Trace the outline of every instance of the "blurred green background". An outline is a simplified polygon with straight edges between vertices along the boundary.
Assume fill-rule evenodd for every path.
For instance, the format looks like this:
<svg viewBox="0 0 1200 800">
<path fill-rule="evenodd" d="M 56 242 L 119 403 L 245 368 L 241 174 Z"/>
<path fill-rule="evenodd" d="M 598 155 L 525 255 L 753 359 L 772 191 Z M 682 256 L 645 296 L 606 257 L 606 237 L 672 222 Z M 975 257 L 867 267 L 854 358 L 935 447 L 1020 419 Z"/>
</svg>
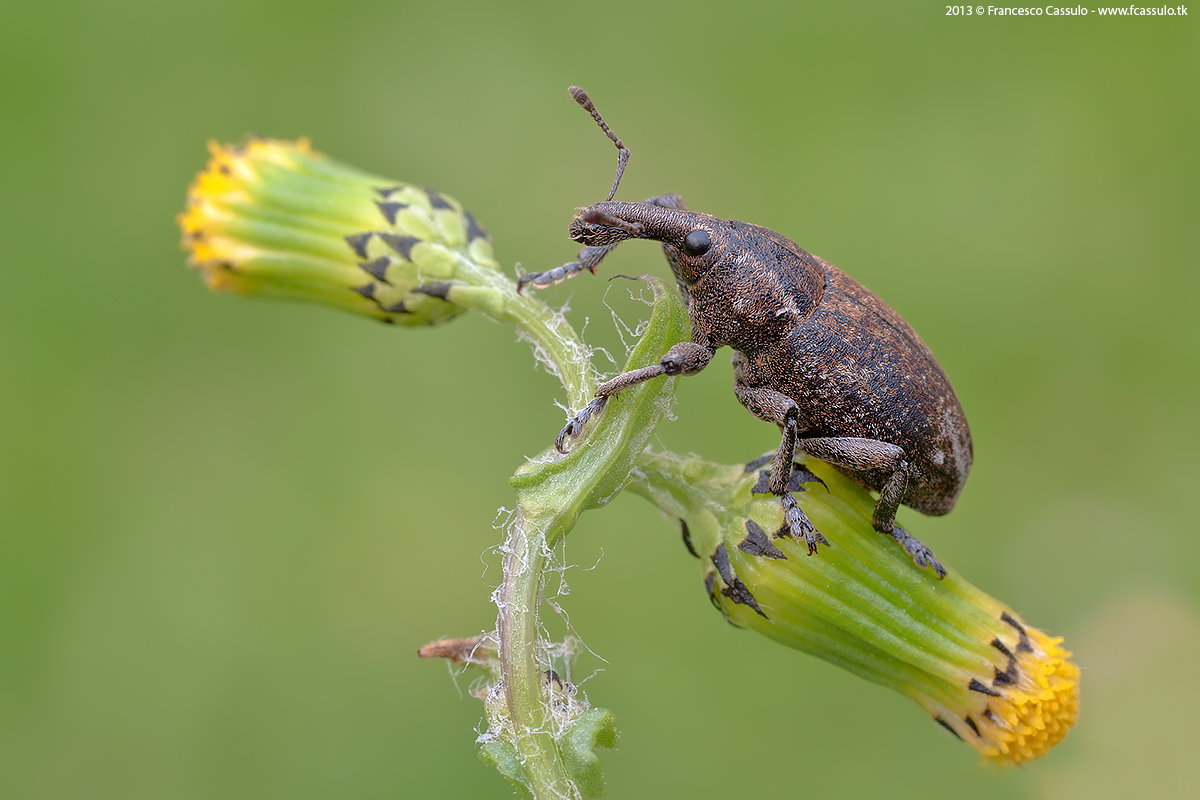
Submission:
<svg viewBox="0 0 1200 800">
<path fill-rule="evenodd" d="M 634 496 L 585 517 L 568 542 L 571 624 L 603 660 L 581 664 L 590 701 L 616 711 L 622 748 L 603 756 L 611 797 L 1083 797 L 1182 797 L 1196 785 L 1193 670 L 1200 657 L 1200 537 L 1196 536 L 1200 186 L 1200 38 L 1193 18 L 951 18 L 935 3 L 767 4 L 297 2 L 110 2 L 0 5 L 0 795 L 7 798 L 509 797 L 509 787 L 474 755 L 481 707 L 441 664 L 416 659 L 419 644 L 492 627 L 497 507 L 513 505 L 506 477 L 560 429 L 559 389 L 509 329 L 472 317 L 433 331 L 402 331 L 322 309 L 211 295 L 185 267 L 174 220 L 210 139 L 311 136 L 317 149 L 374 172 L 435 187 L 460 199 L 492 234 L 505 269 L 542 270 L 574 257 L 565 229 L 574 208 L 603 198 L 612 176 L 614 151 L 565 91 L 583 85 L 633 152 L 622 199 L 679 191 L 694 209 L 771 226 L 854 275 L 908 317 L 951 375 L 972 424 L 977 466 L 954 514 L 931 520 L 904 509 L 900 518 L 964 575 L 1067 643 L 1084 670 L 1082 719 L 1070 738 L 1040 764 L 1003 772 L 988 769 L 907 700 L 721 622 L 673 525 Z M 681 386 L 676 420 L 660 428 L 664 446 L 741 462 L 774 446 L 778 435 L 737 405 L 725 355 Z M 621 358 L 608 307 L 635 314 L 625 288 L 586 275 L 543 294 Z M 604 274 L 668 271 L 655 246 L 630 244 L 606 262 Z"/>
</svg>

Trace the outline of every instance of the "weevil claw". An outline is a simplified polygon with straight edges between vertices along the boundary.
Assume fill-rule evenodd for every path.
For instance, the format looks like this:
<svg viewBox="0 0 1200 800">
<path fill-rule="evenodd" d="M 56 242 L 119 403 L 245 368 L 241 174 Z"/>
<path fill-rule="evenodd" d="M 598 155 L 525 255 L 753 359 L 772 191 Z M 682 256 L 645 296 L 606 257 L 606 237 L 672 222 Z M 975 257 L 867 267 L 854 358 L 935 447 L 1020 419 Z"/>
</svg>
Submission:
<svg viewBox="0 0 1200 800">
<path fill-rule="evenodd" d="M 608 396 L 598 396 L 570 419 L 556 437 L 555 446 L 557 451 L 564 454 L 569 452 L 570 446 L 582 436 L 584 428 L 591 417 L 600 413 L 606 405 Z"/>
<path fill-rule="evenodd" d="M 525 294 L 526 288 L 530 285 L 539 289 L 548 287 L 562 282 L 578 273 L 582 267 L 578 262 L 571 262 L 544 272 L 525 274 L 518 279 L 517 286 L 517 294 Z"/>
<path fill-rule="evenodd" d="M 938 560 L 931 549 L 915 537 L 899 526 L 894 525 L 889 535 L 898 543 L 907 554 L 911 556 L 915 564 L 919 567 L 932 569 L 939 579 L 946 578 L 947 570 Z"/>
<path fill-rule="evenodd" d="M 814 526 L 789 492 L 780 496 L 785 516 L 785 525 L 776 536 L 788 536 L 797 541 L 804 541 L 810 556 L 816 554 L 820 543 L 830 547 L 829 542 Z"/>
</svg>

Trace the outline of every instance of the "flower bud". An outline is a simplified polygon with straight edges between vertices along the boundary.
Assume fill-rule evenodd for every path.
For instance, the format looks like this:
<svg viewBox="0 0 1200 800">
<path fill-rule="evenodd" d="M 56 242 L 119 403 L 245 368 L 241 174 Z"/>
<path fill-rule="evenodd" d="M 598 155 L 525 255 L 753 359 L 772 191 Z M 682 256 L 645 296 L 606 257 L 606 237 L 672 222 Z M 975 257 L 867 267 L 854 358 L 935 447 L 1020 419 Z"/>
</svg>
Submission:
<svg viewBox="0 0 1200 800">
<path fill-rule="evenodd" d="M 701 561 L 705 589 L 712 603 L 734 624 L 747 627 L 911 697 L 947 730 L 995 762 L 1016 764 L 1038 758 L 1064 737 L 1077 718 L 1079 670 L 1055 639 L 1025 624 L 1016 613 L 967 582 L 951 569 L 942 581 L 927 569 L 922 569 L 891 539 L 870 527 L 874 502 L 868 492 L 821 461 L 796 462 L 790 485 L 805 513 L 831 544 L 814 555 L 788 537 L 779 501 L 767 491 L 763 461 L 731 467 L 680 456 L 646 452 L 641 458 L 630 488 L 682 521 L 685 544 Z"/>
<path fill-rule="evenodd" d="M 213 158 L 189 189 L 186 211 L 178 217 L 190 265 L 202 271 L 209 287 L 243 294 L 315 301 L 401 325 L 431 325 L 457 316 L 466 306 L 455 301 L 459 291 L 470 291 L 479 271 L 497 271 L 489 238 L 456 200 L 435 191 L 374 176 L 330 160 L 312 150 L 307 139 L 291 142 L 255 138 L 240 146 L 208 145 Z M 472 298 L 476 307 L 488 303 Z"/>
</svg>

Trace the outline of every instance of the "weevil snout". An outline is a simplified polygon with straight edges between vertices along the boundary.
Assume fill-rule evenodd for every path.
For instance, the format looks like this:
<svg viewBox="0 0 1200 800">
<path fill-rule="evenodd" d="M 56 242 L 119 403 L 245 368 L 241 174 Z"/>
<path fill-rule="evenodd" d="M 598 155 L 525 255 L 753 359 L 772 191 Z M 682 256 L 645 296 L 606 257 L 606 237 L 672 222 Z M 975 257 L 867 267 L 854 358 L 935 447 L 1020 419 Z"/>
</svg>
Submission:
<svg viewBox="0 0 1200 800">
<path fill-rule="evenodd" d="M 629 222 L 597 208 L 593 207 L 584 210 L 579 216 L 580 222 L 590 226 L 615 228 L 625 231 L 632 236 L 641 236 L 644 231 L 644 226 L 638 222 Z"/>
<path fill-rule="evenodd" d="M 644 227 L 640 222 L 627 220 L 609 213 L 595 205 L 581 211 L 573 220 L 570 227 L 570 235 L 573 240 L 588 246 L 604 247 L 613 245 L 630 238 L 643 238 L 645 231 Z"/>
<path fill-rule="evenodd" d="M 692 257 L 701 257 L 709 253 L 722 239 L 720 221 L 711 216 L 662 205 L 656 202 L 634 203 L 608 201 L 591 206 L 578 213 L 570 225 L 570 235 L 574 241 L 590 246 L 609 246 L 630 238 L 651 239 L 673 247 Z"/>
</svg>

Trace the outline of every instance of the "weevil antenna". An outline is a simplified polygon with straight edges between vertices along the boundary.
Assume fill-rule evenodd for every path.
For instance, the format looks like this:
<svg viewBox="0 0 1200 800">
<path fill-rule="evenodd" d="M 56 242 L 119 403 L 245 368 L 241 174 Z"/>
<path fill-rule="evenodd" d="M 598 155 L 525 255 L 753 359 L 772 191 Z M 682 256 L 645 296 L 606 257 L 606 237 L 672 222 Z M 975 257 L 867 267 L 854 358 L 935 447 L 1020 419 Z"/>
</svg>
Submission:
<svg viewBox="0 0 1200 800">
<path fill-rule="evenodd" d="M 617 170 L 614 182 L 606 201 L 611 201 L 615 195 L 624 171 L 630 156 L 630 152 L 608 126 L 585 91 L 577 86 L 570 86 L 569 91 L 573 99 L 591 115 L 598 125 L 619 150 Z"/>
</svg>

